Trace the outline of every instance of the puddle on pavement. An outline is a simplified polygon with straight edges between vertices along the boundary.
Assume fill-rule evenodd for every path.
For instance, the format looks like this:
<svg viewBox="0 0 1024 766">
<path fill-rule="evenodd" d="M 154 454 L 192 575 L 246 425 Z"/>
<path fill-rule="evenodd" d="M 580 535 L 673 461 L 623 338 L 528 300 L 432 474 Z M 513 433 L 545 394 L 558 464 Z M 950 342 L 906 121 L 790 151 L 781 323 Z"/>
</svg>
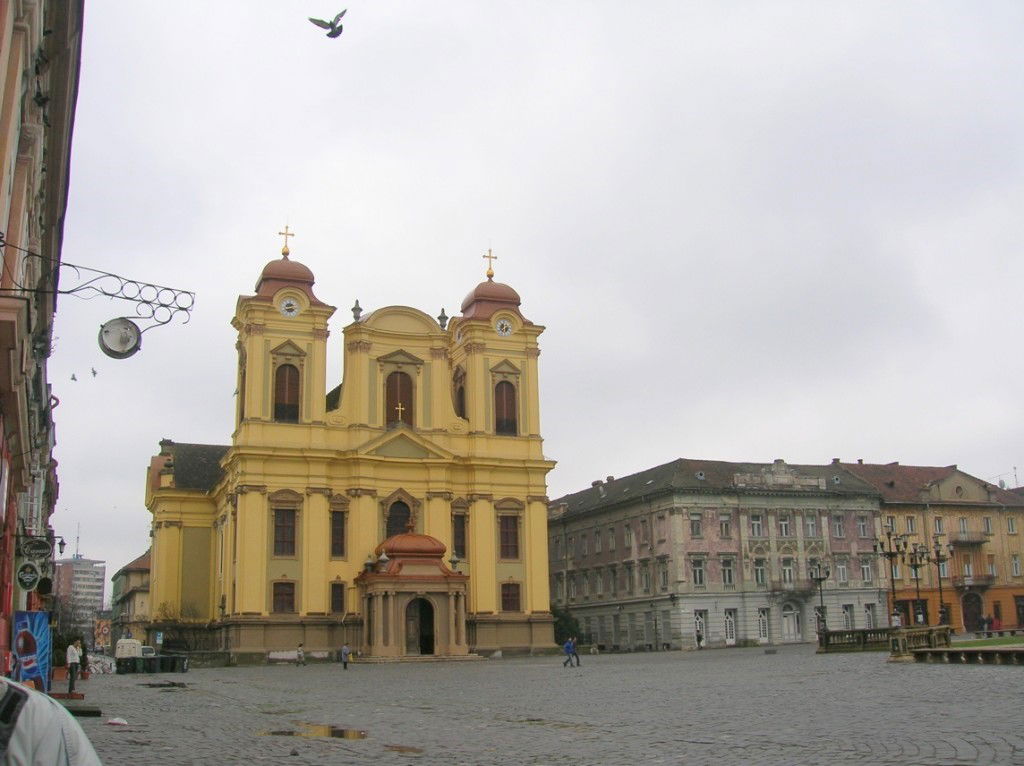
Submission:
<svg viewBox="0 0 1024 766">
<path fill-rule="evenodd" d="M 362 730 L 326 725 L 302 723 L 297 723 L 301 730 L 265 730 L 257 733 L 262 736 L 288 736 L 310 738 L 334 738 L 352 740 L 359 740 L 367 738 L 367 732 Z"/>
<path fill-rule="evenodd" d="M 167 682 L 151 682 L 138 684 L 149 688 L 166 689 L 172 689 L 187 688 L 187 684 L 183 682 L 165 681 Z"/>
<path fill-rule="evenodd" d="M 421 754 L 425 751 L 421 748 L 401 745 L 385 745 L 383 749 L 390 751 L 408 754 Z"/>
</svg>

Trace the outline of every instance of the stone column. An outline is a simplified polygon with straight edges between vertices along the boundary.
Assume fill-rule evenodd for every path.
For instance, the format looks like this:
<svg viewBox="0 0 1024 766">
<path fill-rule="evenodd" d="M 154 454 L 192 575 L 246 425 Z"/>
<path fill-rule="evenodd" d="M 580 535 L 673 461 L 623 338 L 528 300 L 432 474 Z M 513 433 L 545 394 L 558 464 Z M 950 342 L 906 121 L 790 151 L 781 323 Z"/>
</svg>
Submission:
<svg viewBox="0 0 1024 766">
<path fill-rule="evenodd" d="M 374 593 L 372 597 L 374 601 L 372 608 L 374 624 L 374 641 L 371 653 L 375 655 L 382 654 L 384 625 L 383 614 L 383 601 L 382 594 L 378 593 Z"/>
<path fill-rule="evenodd" d="M 447 641 L 448 647 L 446 653 L 450 654 L 453 653 L 454 648 L 457 643 L 456 620 L 456 594 L 450 591 L 448 592 L 448 637 Z"/>
</svg>

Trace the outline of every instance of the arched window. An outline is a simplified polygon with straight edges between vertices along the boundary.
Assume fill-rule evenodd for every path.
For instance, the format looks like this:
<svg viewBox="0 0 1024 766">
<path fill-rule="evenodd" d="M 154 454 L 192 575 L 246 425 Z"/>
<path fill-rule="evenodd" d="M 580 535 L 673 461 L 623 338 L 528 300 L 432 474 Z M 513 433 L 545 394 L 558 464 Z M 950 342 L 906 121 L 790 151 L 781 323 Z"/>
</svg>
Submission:
<svg viewBox="0 0 1024 766">
<path fill-rule="evenodd" d="M 396 371 L 389 374 L 386 380 L 385 411 L 385 421 L 388 427 L 401 423 L 410 426 L 414 424 L 413 399 L 413 385 L 412 380 L 408 374 Z"/>
<path fill-rule="evenodd" d="M 411 519 L 411 512 L 409 507 L 404 501 L 398 501 L 389 506 L 386 531 L 386 538 L 405 533 L 409 531 L 409 523 Z"/>
<path fill-rule="evenodd" d="M 494 393 L 495 407 L 495 430 L 496 434 L 517 435 L 516 398 L 516 393 L 514 385 L 507 381 L 501 381 L 495 387 Z"/>
<path fill-rule="evenodd" d="M 465 373 L 461 367 L 457 367 L 453 376 L 453 403 L 456 415 L 465 418 L 466 414 L 465 389 Z"/>
<path fill-rule="evenodd" d="M 274 420 L 278 422 L 298 423 L 299 417 L 299 370 L 292 364 L 282 364 L 277 369 L 275 373 L 274 406 Z"/>
</svg>

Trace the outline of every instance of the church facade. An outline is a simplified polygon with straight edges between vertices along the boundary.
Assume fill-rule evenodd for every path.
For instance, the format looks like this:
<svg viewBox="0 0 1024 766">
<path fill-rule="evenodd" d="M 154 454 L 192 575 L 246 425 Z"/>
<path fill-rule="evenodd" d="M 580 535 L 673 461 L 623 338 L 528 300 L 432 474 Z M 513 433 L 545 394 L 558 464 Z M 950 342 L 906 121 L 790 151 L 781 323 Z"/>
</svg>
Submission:
<svg viewBox="0 0 1024 766">
<path fill-rule="evenodd" d="M 516 290 L 493 280 L 493 270 L 464 300 L 460 317 L 434 319 L 413 307 L 389 306 L 364 314 L 356 307 L 343 333 L 343 382 L 327 391 L 328 322 L 336 310 L 316 297 L 312 271 L 290 258 L 287 245 L 280 259 L 266 264 L 253 295 L 240 296 L 232 323 L 238 334 L 237 414 L 230 445 L 203 445 L 164 440 L 149 468 L 146 497 L 153 524 L 151 595 L 154 624 L 210 622 L 217 643 L 237 661 L 258 661 L 302 642 L 307 653 L 348 645 L 366 655 L 387 658 L 421 655 L 457 656 L 475 652 L 532 652 L 554 644 L 548 590 L 546 475 L 555 465 L 543 456 L 539 422 L 538 339 L 544 328 L 523 317 Z"/>
</svg>

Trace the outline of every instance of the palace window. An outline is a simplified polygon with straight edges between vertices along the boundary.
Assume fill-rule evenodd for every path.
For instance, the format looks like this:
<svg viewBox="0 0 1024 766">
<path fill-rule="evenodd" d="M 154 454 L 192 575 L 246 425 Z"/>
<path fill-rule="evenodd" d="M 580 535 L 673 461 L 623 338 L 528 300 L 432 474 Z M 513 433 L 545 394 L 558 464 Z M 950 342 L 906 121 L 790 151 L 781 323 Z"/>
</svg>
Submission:
<svg viewBox="0 0 1024 766">
<path fill-rule="evenodd" d="M 912 534 L 916 533 L 916 516 L 908 516 L 905 518 L 906 524 L 906 531 L 908 534 Z"/>
<path fill-rule="evenodd" d="M 896 516 L 887 516 L 887 518 L 885 526 L 886 530 L 892 531 L 895 535 L 896 531 Z"/>
<path fill-rule="evenodd" d="M 521 611 L 521 587 L 519 583 L 506 583 L 501 583 L 501 607 L 503 612 L 517 612 Z"/>
<path fill-rule="evenodd" d="M 296 527 L 296 511 L 292 509 L 274 509 L 274 556 L 295 556 Z"/>
<path fill-rule="evenodd" d="M 463 513 L 456 513 L 452 515 L 452 551 L 454 555 L 463 560 L 466 558 L 467 522 L 467 516 Z M 559 536 L 556 540 L 555 555 L 560 558 L 561 554 L 561 539 Z"/>
<path fill-rule="evenodd" d="M 873 573 L 872 562 L 868 559 L 861 559 L 860 567 L 861 569 L 861 578 L 863 582 L 870 583 L 873 578 Z"/>
<path fill-rule="evenodd" d="M 519 517 L 516 515 L 503 515 L 499 517 L 500 543 L 500 558 L 505 559 L 518 559 L 520 554 L 519 551 Z"/>
<path fill-rule="evenodd" d="M 273 613 L 295 613 L 295 583 L 289 582 L 275 582 L 273 585 Z"/>
<path fill-rule="evenodd" d="M 337 614 L 342 614 L 346 612 L 345 599 L 345 584 L 338 582 L 332 582 L 330 591 L 331 605 L 331 612 Z"/>
<path fill-rule="evenodd" d="M 669 582 L 669 573 L 667 561 L 658 561 L 658 572 L 659 586 L 661 590 L 667 590 Z"/>
<path fill-rule="evenodd" d="M 963 558 L 962 571 L 964 576 L 969 577 L 973 576 L 973 562 L 970 556 L 966 556 Z"/>
<path fill-rule="evenodd" d="M 690 514 L 690 533 L 692 538 L 702 538 L 702 518 L 700 514 Z"/>
<path fill-rule="evenodd" d="M 623 526 L 624 538 L 624 544 L 627 549 L 631 548 L 633 540 L 633 535 L 632 528 L 628 522 Z"/>
<path fill-rule="evenodd" d="M 725 586 L 734 586 L 734 578 L 733 559 L 721 559 L 721 565 L 722 581 Z"/>
<path fill-rule="evenodd" d="M 615 551 L 615 531 L 613 527 L 609 527 L 607 531 L 607 547 L 608 551 Z"/>
<path fill-rule="evenodd" d="M 942 516 L 938 516 L 933 519 L 934 533 L 937 534 L 944 534 L 944 520 Z"/>
<path fill-rule="evenodd" d="M 763 537 L 763 520 L 761 514 L 754 514 L 750 516 L 751 537 Z"/>
<path fill-rule="evenodd" d="M 346 556 L 346 531 L 347 513 L 343 511 L 332 511 L 330 515 L 331 521 L 330 535 L 331 545 L 331 556 L 337 558 L 342 558 Z"/>
<path fill-rule="evenodd" d="M 805 517 L 806 531 L 806 536 L 809 538 L 813 538 L 817 537 L 817 519 L 816 515 L 812 514 Z"/>
<path fill-rule="evenodd" d="M 836 563 L 836 581 L 840 584 L 847 584 L 849 579 L 848 576 L 848 567 L 846 561 L 840 561 Z"/>
<path fill-rule="evenodd" d="M 594 533 L 594 553 L 596 554 L 601 552 L 602 548 L 602 540 L 601 533 L 600 529 L 596 529 Z"/>
<path fill-rule="evenodd" d="M 570 574 L 568 579 L 569 587 L 569 599 L 571 600 L 577 598 L 577 579 L 575 574 Z"/>
<path fill-rule="evenodd" d="M 627 594 L 631 595 L 634 593 L 635 587 L 634 564 L 627 564 L 624 571 L 625 579 L 625 589 Z"/>
<path fill-rule="evenodd" d="M 584 533 L 580 535 L 581 555 L 582 557 L 586 557 L 588 555 L 589 551 L 588 536 Z"/>
<path fill-rule="evenodd" d="M 788 537 L 791 535 L 790 526 L 790 516 L 780 516 L 778 521 L 779 533 L 779 537 Z"/>
<path fill-rule="evenodd" d="M 983 517 L 983 529 L 986 534 L 993 534 L 993 528 L 992 521 L 991 517 Z"/>
<path fill-rule="evenodd" d="M 841 538 L 845 537 L 844 520 L 841 515 L 833 516 L 833 533 L 835 538 Z"/>
<path fill-rule="evenodd" d="M 754 578 L 755 584 L 762 586 L 766 585 L 766 563 L 764 559 L 755 559 L 754 564 Z"/>
<path fill-rule="evenodd" d="M 385 384 L 385 421 L 388 428 L 400 423 L 410 426 L 414 425 L 414 403 L 412 378 L 404 372 L 394 371 L 387 376 Z"/>
<path fill-rule="evenodd" d="M 781 563 L 782 575 L 782 579 L 783 583 L 794 583 L 794 572 L 793 559 L 789 558 L 784 558 Z"/>
<path fill-rule="evenodd" d="M 495 409 L 495 433 L 505 435 L 517 435 L 516 392 L 514 385 L 508 381 L 500 381 L 495 387 L 494 391 Z"/>
<path fill-rule="evenodd" d="M 1021 565 L 1021 559 L 1019 554 L 1013 554 L 1011 558 L 1011 567 L 1012 575 L 1016 577 L 1020 577 L 1022 572 Z"/>
<path fill-rule="evenodd" d="M 860 514 L 857 518 L 857 524 L 858 536 L 862 538 L 868 537 L 868 524 L 867 517 Z"/>
<path fill-rule="evenodd" d="M 1007 530 L 1008 534 L 1017 534 L 1017 524 L 1015 516 L 1007 516 Z"/>
<path fill-rule="evenodd" d="M 283 364 L 278 366 L 275 372 L 274 401 L 274 420 L 278 422 L 297 423 L 299 419 L 299 395 L 300 377 L 298 368 L 290 364 Z"/>
<path fill-rule="evenodd" d="M 719 523 L 719 535 L 721 539 L 731 539 L 731 517 L 727 516 L 720 516 Z"/>
<path fill-rule="evenodd" d="M 989 575 L 994 576 L 997 574 L 995 555 L 989 554 L 987 558 L 987 569 Z"/>
<path fill-rule="evenodd" d="M 396 501 L 389 507 L 388 511 L 385 537 L 389 538 L 395 535 L 402 534 L 408 532 L 411 519 L 411 511 L 408 505 L 402 501 Z"/>
<path fill-rule="evenodd" d="M 958 522 L 959 533 L 964 533 L 968 532 L 968 525 L 966 517 L 959 517 Z"/>
<path fill-rule="evenodd" d="M 701 587 L 705 586 L 706 582 L 705 571 L 705 564 L 703 559 L 693 559 L 691 563 L 692 579 L 694 586 Z"/>
<path fill-rule="evenodd" d="M 642 593 L 649 593 L 651 589 L 651 578 L 650 567 L 648 563 L 643 563 L 640 568 L 641 586 Z"/>
</svg>

